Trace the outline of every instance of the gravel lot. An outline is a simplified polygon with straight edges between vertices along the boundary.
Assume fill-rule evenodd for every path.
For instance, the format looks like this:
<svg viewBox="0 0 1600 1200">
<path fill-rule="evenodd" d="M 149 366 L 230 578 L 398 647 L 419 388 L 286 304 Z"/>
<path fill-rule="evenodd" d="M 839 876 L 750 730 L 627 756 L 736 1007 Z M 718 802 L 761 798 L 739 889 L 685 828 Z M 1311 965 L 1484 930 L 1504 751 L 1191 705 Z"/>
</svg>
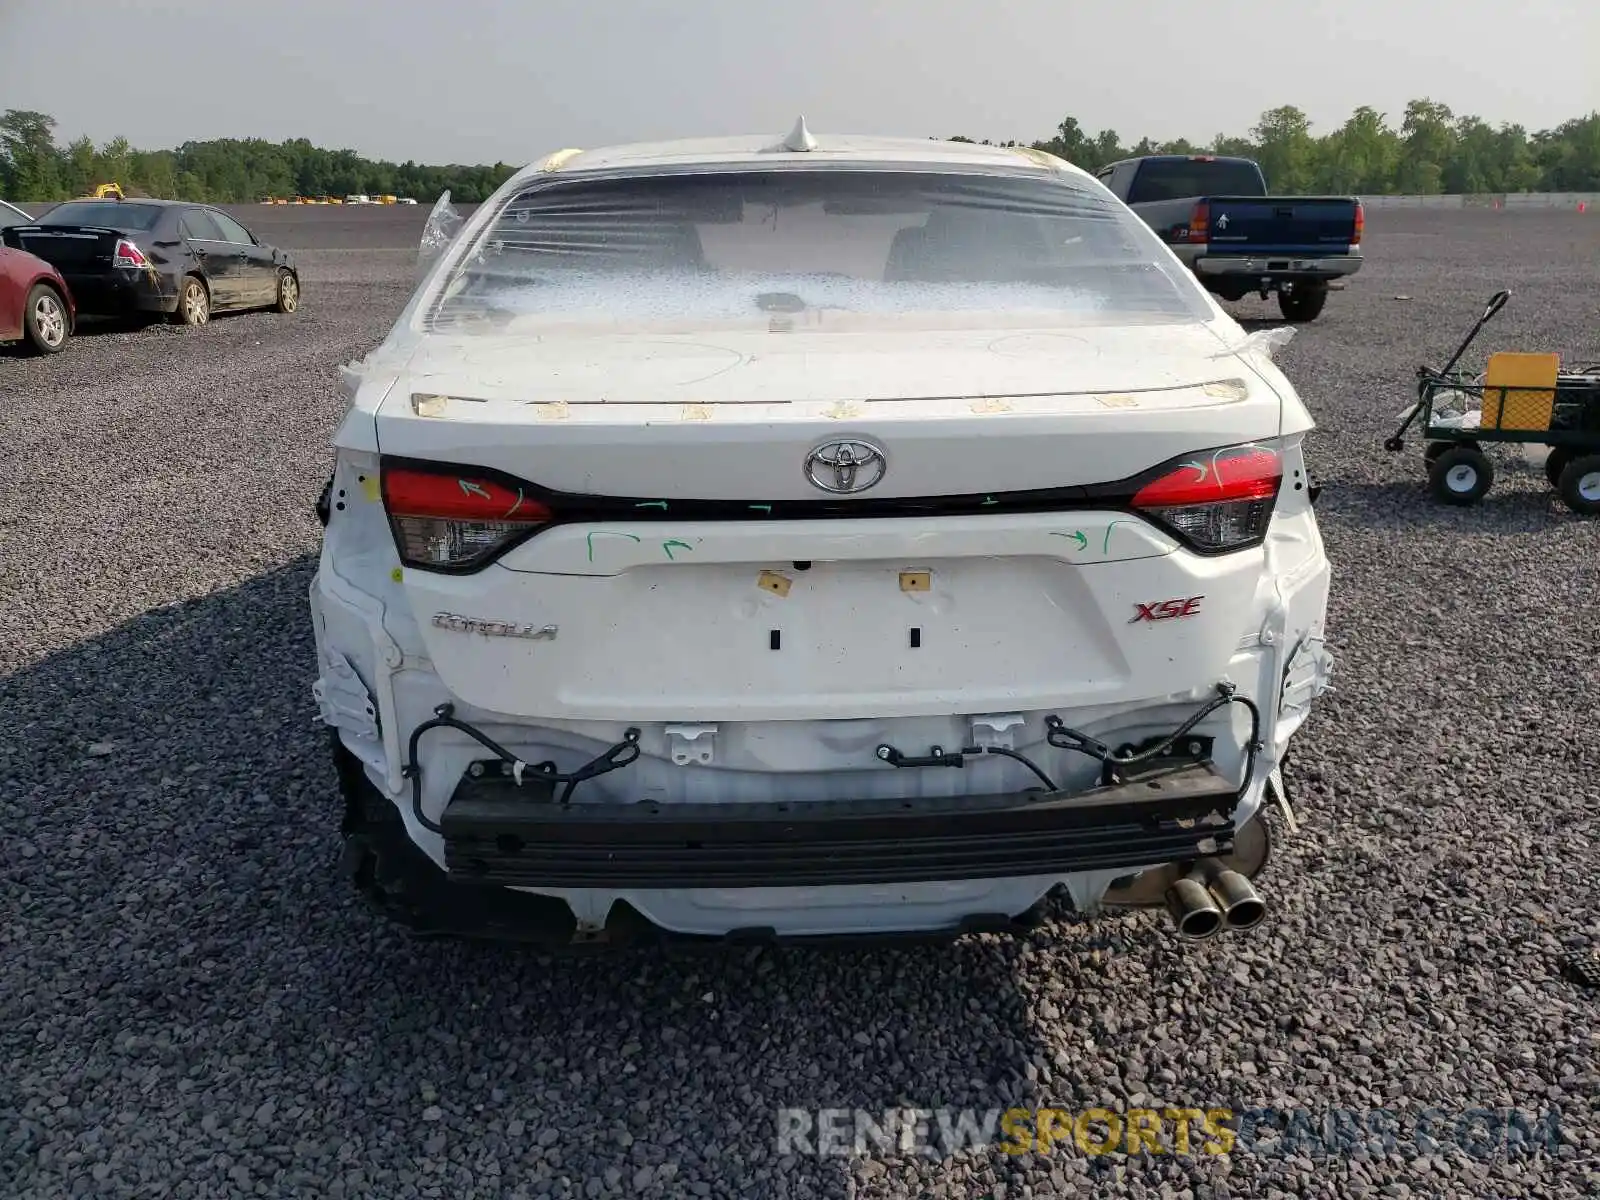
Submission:
<svg viewBox="0 0 1600 1200">
<path fill-rule="evenodd" d="M 1399 458 L 1380 449 L 1422 360 L 1443 361 L 1491 290 L 1515 289 L 1488 342 L 1600 360 L 1597 215 L 1372 212 L 1366 270 L 1280 358 L 1319 418 L 1312 461 L 1326 487 L 1319 510 L 1337 573 L 1332 612 L 1339 684 L 1301 738 L 1292 775 L 1302 821 L 1262 880 L 1276 915 L 1256 934 L 1188 948 L 1149 913 L 1085 924 L 1066 913 L 1025 942 L 972 938 L 942 950 L 717 952 L 555 962 L 515 947 L 412 943 L 368 914 L 336 872 L 338 799 L 309 695 L 314 656 L 305 602 L 319 530 L 311 515 L 339 408 L 336 365 L 370 349 L 403 303 L 425 206 L 395 210 L 239 209 L 264 237 L 304 251 L 305 301 L 297 316 L 224 316 L 202 331 L 99 330 L 49 361 L 0 352 L 5 488 L 0 494 L 0 815 L 0 1194 L 7 1196 L 723 1196 L 1052 1195 L 1096 1181 L 1105 1194 L 1195 1196 L 1593 1196 L 1600 1188 L 1598 994 L 1560 977 L 1562 951 L 1600 944 L 1595 814 L 1600 804 L 1600 624 L 1595 611 L 1600 525 L 1565 512 L 1536 468 L 1509 459 L 1483 507 L 1447 512 L 1424 497 L 1418 443 Z M 1402 1147 L 1390 1155 L 1011 1156 L 997 1150 L 932 1161 L 888 1152 L 851 1162 L 774 1155 L 775 1109 L 895 1105 L 1387 1108 L 1399 1115 Z M 1518 1108 L 1534 1119 L 1557 1107 L 1564 1143 L 1556 1156 L 1416 1155 L 1409 1131 L 1428 1109 Z M 1277 315 L 1254 299 L 1234 306 L 1244 318 Z"/>
</svg>

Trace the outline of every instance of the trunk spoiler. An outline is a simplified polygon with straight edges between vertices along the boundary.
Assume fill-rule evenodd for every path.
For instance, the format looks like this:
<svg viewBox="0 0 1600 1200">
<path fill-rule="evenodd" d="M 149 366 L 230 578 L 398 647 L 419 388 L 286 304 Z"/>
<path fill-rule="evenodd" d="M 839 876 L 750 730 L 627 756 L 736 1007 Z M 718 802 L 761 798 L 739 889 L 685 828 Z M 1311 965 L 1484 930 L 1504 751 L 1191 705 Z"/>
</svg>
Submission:
<svg viewBox="0 0 1600 1200">
<path fill-rule="evenodd" d="M 37 234 L 52 235 L 57 234 L 106 236 L 120 238 L 133 236 L 133 234 L 107 227 L 27 224 L 11 226 L 0 230 L 0 240 L 12 249 L 26 250 L 21 241 L 21 234 Z"/>
<path fill-rule="evenodd" d="M 87 233 L 104 234 L 122 237 L 132 236 L 134 231 L 119 230 L 110 227 L 26 224 L 10 226 L 3 232 L 46 232 Z"/>
</svg>

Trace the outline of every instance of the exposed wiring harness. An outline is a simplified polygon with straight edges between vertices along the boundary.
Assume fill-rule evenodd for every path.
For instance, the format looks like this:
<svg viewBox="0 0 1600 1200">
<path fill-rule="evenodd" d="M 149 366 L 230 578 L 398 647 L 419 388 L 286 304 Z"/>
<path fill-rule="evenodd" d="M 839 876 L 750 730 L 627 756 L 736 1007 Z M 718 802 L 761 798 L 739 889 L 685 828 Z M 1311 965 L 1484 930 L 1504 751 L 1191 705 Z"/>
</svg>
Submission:
<svg viewBox="0 0 1600 1200">
<path fill-rule="evenodd" d="M 1022 754 L 1008 748 L 1000 747 L 986 747 L 983 752 L 1012 759 L 1022 764 L 1043 782 L 1050 791 L 1054 792 L 1060 790 L 1047 773 L 1031 760 Z"/>
<path fill-rule="evenodd" d="M 879 759 L 897 768 L 931 767 L 935 766 L 960 768 L 964 767 L 966 759 L 991 754 L 1012 759 L 1021 763 L 1043 782 L 1046 788 L 1053 793 L 1060 790 L 1047 773 L 1023 754 L 1005 747 L 965 747 L 960 750 L 948 752 L 935 745 L 927 756 L 907 756 L 893 746 L 885 744 L 877 747 L 876 754 Z"/>
<path fill-rule="evenodd" d="M 1243 799 L 1253 780 L 1257 756 L 1264 747 L 1261 741 L 1261 717 L 1259 708 L 1251 698 L 1238 694 L 1236 684 L 1224 682 L 1217 685 L 1218 696 L 1206 703 L 1162 741 L 1141 751 L 1120 755 L 1098 740 L 1068 727 L 1054 713 L 1046 718 L 1047 742 L 1054 748 L 1075 751 L 1095 759 L 1109 769 L 1138 765 L 1165 755 L 1173 745 L 1186 736 L 1200 723 L 1218 709 L 1236 703 L 1245 706 L 1251 717 L 1251 733 L 1245 748 L 1245 773 L 1236 798 Z"/>
<path fill-rule="evenodd" d="M 421 735 L 438 728 L 451 728 L 467 734 L 511 767 L 511 775 L 519 787 L 530 773 L 542 781 L 564 785 L 559 800 L 562 805 L 568 803 L 578 784 L 629 765 L 639 757 L 640 730 L 634 726 L 627 729 L 622 740 L 571 773 L 561 773 L 552 760 L 531 765 L 471 725 L 454 717 L 454 705 L 447 703 L 436 707 L 434 719 L 418 724 L 409 738 L 408 761 L 401 774 L 412 781 L 412 812 L 419 824 L 434 833 L 443 835 L 443 827 L 424 814 L 422 807 L 421 774 L 417 753 Z"/>
<path fill-rule="evenodd" d="M 444 828 L 423 813 L 418 749 L 422 735 L 436 728 L 453 728 L 468 735 L 509 766 L 512 777 L 519 787 L 530 773 L 541 781 L 563 786 L 558 803 L 568 804 L 578 784 L 632 764 L 639 756 L 640 729 L 628 727 L 622 740 L 570 773 L 562 773 L 552 760 L 531 765 L 470 724 L 454 717 L 454 705 L 447 703 L 436 707 L 433 718 L 418 725 L 411 733 L 403 776 L 412 782 L 412 813 L 421 826 L 441 836 Z M 1119 755 L 1103 742 L 1069 727 L 1053 713 L 1046 718 L 1047 742 L 1053 748 L 1074 751 L 1095 759 L 1108 771 L 1152 761 L 1162 756 L 1214 712 L 1232 703 L 1245 706 L 1251 717 L 1251 735 L 1245 747 L 1245 773 L 1235 797 L 1242 800 L 1253 781 L 1257 757 L 1262 749 L 1260 710 L 1253 700 L 1238 693 L 1235 684 L 1225 682 L 1217 684 L 1218 696 L 1203 705 L 1162 741 L 1139 751 Z M 1051 794 L 1061 790 L 1044 770 L 1022 753 L 999 746 L 972 746 L 949 752 L 935 745 L 927 756 L 907 756 L 888 743 L 877 746 L 876 757 L 896 768 L 939 767 L 962 768 L 967 759 L 989 754 L 1017 761 L 1034 774 Z"/>
<path fill-rule="evenodd" d="M 1111 747 L 1088 735 L 1067 726 L 1053 713 L 1046 718 L 1047 742 L 1053 748 L 1078 752 L 1096 760 L 1107 770 L 1139 765 L 1162 757 L 1211 714 L 1230 704 L 1242 704 L 1251 716 L 1251 733 L 1245 748 L 1246 755 L 1244 776 L 1235 800 L 1245 797 L 1254 778 L 1257 757 L 1264 746 L 1260 739 L 1261 718 L 1258 706 L 1248 697 L 1238 694 L 1236 685 L 1225 681 L 1217 685 L 1218 695 L 1201 707 L 1161 742 L 1136 752 L 1118 755 Z M 988 754 L 1011 758 L 1023 764 L 1053 793 L 1060 790 L 1047 773 L 1023 754 L 1003 747 L 967 747 L 950 753 L 935 745 L 927 756 L 907 756 L 893 746 L 885 744 L 877 747 L 877 757 L 892 766 L 903 768 L 924 767 L 964 767 L 966 759 Z"/>
</svg>

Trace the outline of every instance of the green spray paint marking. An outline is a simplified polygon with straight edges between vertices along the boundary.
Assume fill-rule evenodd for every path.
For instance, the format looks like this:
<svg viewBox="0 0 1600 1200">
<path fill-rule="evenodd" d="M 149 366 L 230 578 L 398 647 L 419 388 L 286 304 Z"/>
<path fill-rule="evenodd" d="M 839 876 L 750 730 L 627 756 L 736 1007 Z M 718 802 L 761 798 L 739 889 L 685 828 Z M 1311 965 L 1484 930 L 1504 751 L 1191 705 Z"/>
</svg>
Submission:
<svg viewBox="0 0 1600 1200">
<path fill-rule="evenodd" d="M 663 549 L 669 559 L 674 561 L 673 547 L 678 547 L 687 550 L 692 551 L 694 547 L 683 541 L 674 539 L 662 543 Z"/>
<path fill-rule="evenodd" d="M 644 508 L 658 508 L 665 511 L 668 507 L 668 503 L 662 499 L 657 501 L 641 502 L 636 503 L 635 507 Z"/>
<path fill-rule="evenodd" d="M 1056 531 L 1052 531 L 1052 536 L 1059 536 L 1076 540 L 1080 550 L 1086 548 L 1088 540 L 1086 535 L 1081 531 L 1075 531 L 1071 533 Z"/>
<path fill-rule="evenodd" d="M 1103 553 L 1109 553 L 1109 543 L 1113 529 L 1122 524 L 1132 524 L 1135 522 L 1122 520 L 1113 520 L 1107 526 L 1103 546 Z"/>
<path fill-rule="evenodd" d="M 595 531 L 588 534 L 586 539 L 589 563 L 594 563 L 594 537 L 599 536 L 608 536 L 629 538 L 636 543 L 642 541 L 639 537 L 630 533 L 624 533 L 608 531 Z"/>
<path fill-rule="evenodd" d="M 752 510 L 765 512 L 770 514 L 772 510 L 772 506 L 769 504 L 753 504 L 749 506 Z"/>
</svg>

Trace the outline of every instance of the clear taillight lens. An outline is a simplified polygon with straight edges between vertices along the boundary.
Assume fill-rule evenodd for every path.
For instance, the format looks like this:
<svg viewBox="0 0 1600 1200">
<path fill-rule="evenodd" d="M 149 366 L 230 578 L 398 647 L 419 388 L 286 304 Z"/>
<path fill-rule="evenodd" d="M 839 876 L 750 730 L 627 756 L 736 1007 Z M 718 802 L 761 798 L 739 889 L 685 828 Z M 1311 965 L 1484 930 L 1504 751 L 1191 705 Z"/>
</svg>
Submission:
<svg viewBox="0 0 1600 1200">
<path fill-rule="evenodd" d="M 467 566 L 489 555 L 528 528 L 523 524 L 507 522 L 467 522 L 418 517 L 392 517 L 399 555 L 406 564 L 455 568 Z"/>
</svg>

